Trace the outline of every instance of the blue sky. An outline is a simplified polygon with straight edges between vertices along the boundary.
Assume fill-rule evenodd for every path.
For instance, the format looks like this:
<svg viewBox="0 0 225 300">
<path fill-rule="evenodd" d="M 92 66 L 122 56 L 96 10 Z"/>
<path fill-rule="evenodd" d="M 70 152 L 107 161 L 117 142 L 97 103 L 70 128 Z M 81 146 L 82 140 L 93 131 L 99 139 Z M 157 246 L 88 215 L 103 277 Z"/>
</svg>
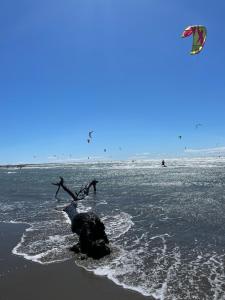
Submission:
<svg viewBox="0 0 225 300">
<path fill-rule="evenodd" d="M 86 157 L 127 158 L 136 154 L 148 153 L 152 156 L 177 156 L 184 155 L 184 146 L 193 149 L 206 148 L 206 149 L 225 146 L 225 31 L 225 0 L 210 1 L 206 0 L 190 1 L 174 0 L 69 0 L 62 1 L 50 0 L 30 1 L 2 0 L 0 6 L 0 67 L 1 134 L 0 163 L 31 162 L 51 162 L 53 154 L 59 159 Z M 191 48 L 192 38 L 181 39 L 181 34 L 185 27 L 194 24 L 201 24 L 207 27 L 208 35 L 205 47 L 199 55 L 191 56 L 189 52 Z M 87 143 L 88 130 L 94 130 L 92 143 Z M 204 124 L 198 130 L 194 129 L 196 123 Z M 178 139 L 178 135 L 183 135 L 182 141 Z"/>
</svg>

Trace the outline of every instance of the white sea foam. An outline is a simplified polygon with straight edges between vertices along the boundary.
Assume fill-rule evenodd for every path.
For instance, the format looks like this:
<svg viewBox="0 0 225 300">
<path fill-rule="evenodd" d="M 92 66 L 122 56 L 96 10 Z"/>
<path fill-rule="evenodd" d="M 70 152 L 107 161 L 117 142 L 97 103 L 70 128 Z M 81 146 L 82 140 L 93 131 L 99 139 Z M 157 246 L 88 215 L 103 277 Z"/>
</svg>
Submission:
<svg viewBox="0 0 225 300">
<path fill-rule="evenodd" d="M 65 222 L 70 225 L 71 225 L 71 221 L 69 217 L 66 212 L 62 211 L 63 214 L 65 218 Z"/>
<path fill-rule="evenodd" d="M 105 276 L 116 284 L 123 287 L 123 288 L 135 291 L 145 296 L 149 296 L 149 294 L 145 287 L 141 286 L 134 286 L 127 284 L 124 282 L 118 279 L 119 277 L 124 275 L 127 273 L 131 272 L 135 272 L 135 270 L 130 264 L 126 264 L 127 259 L 129 260 L 128 256 L 132 257 L 136 257 L 132 253 L 128 254 L 128 252 L 122 249 L 119 250 L 119 255 L 113 259 L 112 259 L 105 264 L 100 266 L 96 267 L 93 268 L 89 266 L 85 266 L 81 263 L 77 263 L 78 265 L 88 271 L 90 271 L 99 276 Z"/>
<path fill-rule="evenodd" d="M 11 204 L 1 204 L 0 209 L 0 211 L 5 212 L 6 212 L 10 211 L 15 210 L 15 205 Z"/>
<path fill-rule="evenodd" d="M 30 227 L 30 223 L 29 223 L 22 221 L 10 220 L 8 221 L 0 221 L 4 223 L 5 223 L 9 224 L 7 223 L 12 224 L 20 224 L 29 225 Z M 30 228 L 26 229 L 27 230 Z"/>
<path fill-rule="evenodd" d="M 22 252 L 19 250 L 23 243 L 24 243 L 25 239 L 25 234 L 23 234 L 20 242 L 13 248 L 12 253 L 16 255 L 23 256 L 25 259 L 30 260 L 34 262 L 42 263 L 40 259 L 46 254 L 45 252 L 34 255 L 30 255 L 24 252 Z"/>
<path fill-rule="evenodd" d="M 92 208 L 91 206 L 86 206 L 80 201 L 79 203 L 78 201 L 77 211 L 78 213 L 82 213 L 90 211 Z"/>
<path fill-rule="evenodd" d="M 173 279 L 172 275 L 176 273 L 176 269 L 181 265 L 180 252 L 178 248 L 177 249 L 175 252 L 174 259 L 175 259 L 173 264 L 170 265 L 166 273 L 165 279 L 160 288 L 158 288 L 151 294 L 155 299 L 160 300 L 166 300 L 168 295 L 168 283 Z M 171 290 L 170 292 L 170 299 L 176 299 L 175 295 L 171 297 Z M 164 250 L 166 250 L 165 248 Z"/>
<path fill-rule="evenodd" d="M 42 259 L 46 257 L 49 254 L 51 254 L 51 257 L 54 252 L 57 253 L 59 252 L 59 248 L 53 248 L 44 252 L 39 253 L 34 255 L 26 254 L 28 253 L 22 252 L 19 249 L 20 246 L 23 241 L 21 238 L 21 243 L 19 243 L 14 249 L 13 247 L 12 253 L 23 257 L 28 260 L 39 263 L 45 265 L 43 264 L 48 264 L 65 261 L 69 259 L 68 258 L 62 259 L 63 258 L 57 259 L 56 259 L 48 261 L 42 261 Z"/>
<path fill-rule="evenodd" d="M 68 249 L 74 242 L 74 236 L 71 232 L 68 226 L 70 224 L 70 220 L 64 212 L 60 214 L 63 218 L 52 220 L 40 221 L 31 223 L 22 236 L 20 242 L 16 245 L 11 253 L 22 256 L 26 259 L 43 264 L 47 264 L 66 260 L 72 257 Z"/>
<path fill-rule="evenodd" d="M 13 248 L 12 253 L 23 257 L 28 260 L 42 264 L 48 264 L 68 260 L 72 255 L 65 255 L 69 253 L 66 249 L 73 244 L 69 244 L 66 240 L 69 236 L 73 238 L 73 234 L 63 235 L 64 236 L 59 235 L 55 235 L 51 236 L 44 240 L 39 240 L 31 241 L 27 244 L 27 236 L 25 232 L 21 238 L 20 242 Z M 30 228 L 25 231 L 28 232 L 32 230 Z M 48 250 L 43 250 L 47 246 Z M 63 256 L 60 254 L 63 253 Z M 48 258 L 49 255 L 49 260 Z"/>
<path fill-rule="evenodd" d="M 134 224 L 132 221 L 132 216 L 127 213 L 123 212 L 121 212 L 118 214 L 110 216 L 106 216 L 102 218 L 106 228 L 106 232 L 110 239 L 114 240 L 125 234 L 125 233 L 129 231 L 129 230 Z"/>
</svg>

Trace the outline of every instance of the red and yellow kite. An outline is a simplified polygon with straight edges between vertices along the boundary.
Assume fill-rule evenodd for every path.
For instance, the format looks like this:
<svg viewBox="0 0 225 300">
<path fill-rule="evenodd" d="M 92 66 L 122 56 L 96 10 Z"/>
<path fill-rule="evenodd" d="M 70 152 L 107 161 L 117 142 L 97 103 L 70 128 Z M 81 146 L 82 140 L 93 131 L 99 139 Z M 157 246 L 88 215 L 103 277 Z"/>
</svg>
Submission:
<svg viewBox="0 0 225 300">
<path fill-rule="evenodd" d="M 191 35 L 193 35 L 193 40 L 192 49 L 190 53 L 191 55 L 197 54 L 201 51 L 205 43 L 206 39 L 207 31 L 205 26 L 199 25 L 194 25 L 186 28 L 182 34 L 182 37 L 187 37 Z"/>
</svg>

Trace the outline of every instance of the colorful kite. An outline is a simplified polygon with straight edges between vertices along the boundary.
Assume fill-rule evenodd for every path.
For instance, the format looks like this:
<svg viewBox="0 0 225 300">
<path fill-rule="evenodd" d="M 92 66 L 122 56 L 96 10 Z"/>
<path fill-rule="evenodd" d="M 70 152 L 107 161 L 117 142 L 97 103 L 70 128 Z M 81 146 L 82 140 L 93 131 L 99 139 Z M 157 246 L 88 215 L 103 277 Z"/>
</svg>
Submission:
<svg viewBox="0 0 225 300">
<path fill-rule="evenodd" d="M 202 49 L 205 43 L 206 39 L 207 31 L 205 26 L 199 25 L 194 25 L 186 28 L 182 34 L 183 39 L 184 38 L 189 36 L 193 34 L 193 40 L 192 49 L 190 53 L 190 54 L 194 55 L 199 53 Z"/>
</svg>

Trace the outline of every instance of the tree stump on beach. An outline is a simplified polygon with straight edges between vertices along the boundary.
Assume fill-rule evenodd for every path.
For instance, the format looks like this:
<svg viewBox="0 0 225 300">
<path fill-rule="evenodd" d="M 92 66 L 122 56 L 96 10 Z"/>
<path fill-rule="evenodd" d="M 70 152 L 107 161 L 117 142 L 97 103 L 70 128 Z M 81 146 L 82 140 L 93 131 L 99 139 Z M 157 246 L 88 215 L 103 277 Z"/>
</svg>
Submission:
<svg viewBox="0 0 225 300">
<path fill-rule="evenodd" d="M 105 227 L 103 223 L 97 215 L 92 212 L 82 213 L 77 213 L 77 201 L 84 199 L 85 195 L 88 195 L 90 187 L 93 186 L 95 193 L 97 181 L 93 180 L 89 185 L 87 185 L 77 193 L 73 193 L 69 188 L 65 186 L 62 176 L 59 183 L 54 183 L 59 187 L 56 193 L 56 197 L 60 187 L 71 196 L 73 200 L 70 205 L 66 206 L 63 210 L 67 213 L 71 221 L 71 230 L 79 236 L 79 242 L 70 249 L 77 253 L 87 254 L 86 255 L 95 259 L 99 259 L 105 256 L 110 254 L 109 241 L 105 232 Z"/>
<path fill-rule="evenodd" d="M 79 241 L 76 245 L 71 248 L 71 250 L 77 253 L 87 254 L 86 255 L 95 259 L 99 259 L 105 256 L 110 254 L 110 249 L 108 245 L 109 243 L 107 236 L 105 232 L 105 226 L 97 215 L 91 212 L 83 213 L 77 213 L 71 218 L 71 211 L 69 215 L 71 219 L 71 228 L 72 232 L 77 234 L 79 237 Z M 69 207 L 65 207 L 64 211 L 67 212 L 69 208 L 71 210 L 71 205 L 74 206 L 74 202 L 72 202 Z"/>
</svg>

